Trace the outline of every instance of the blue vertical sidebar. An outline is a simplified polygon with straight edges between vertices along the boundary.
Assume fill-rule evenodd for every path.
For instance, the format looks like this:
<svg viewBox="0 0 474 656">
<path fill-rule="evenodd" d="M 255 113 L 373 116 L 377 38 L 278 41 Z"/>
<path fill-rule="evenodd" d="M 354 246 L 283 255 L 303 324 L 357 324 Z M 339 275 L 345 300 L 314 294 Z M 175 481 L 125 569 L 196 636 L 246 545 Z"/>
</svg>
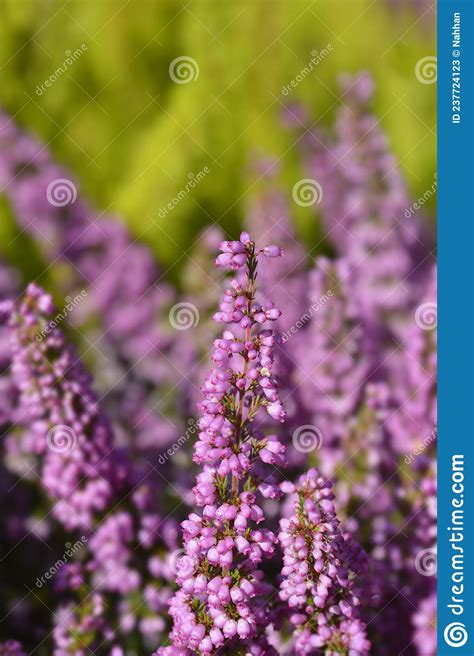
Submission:
<svg viewBox="0 0 474 656">
<path fill-rule="evenodd" d="M 438 5 L 438 309 L 438 387 L 439 401 L 438 448 L 438 656 L 464 655 L 474 656 L 474 179 L 473 164 L 474 144 L 473 111 L 474 61 L 474 0 L 439 0 Z"/>
</svg>

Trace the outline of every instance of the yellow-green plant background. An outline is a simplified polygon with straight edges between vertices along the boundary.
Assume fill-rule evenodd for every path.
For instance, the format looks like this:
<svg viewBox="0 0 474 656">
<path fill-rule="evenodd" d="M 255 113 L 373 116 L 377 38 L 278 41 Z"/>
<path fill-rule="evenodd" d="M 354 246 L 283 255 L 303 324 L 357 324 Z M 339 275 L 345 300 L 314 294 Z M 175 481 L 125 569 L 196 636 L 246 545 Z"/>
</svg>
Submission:
<svg viewBox="0 0 474 656">
<path fill-rule="evenodd" d="M 113 212 L 127 222 L 134 234 L 151 245 L 165 266 L 173 266 L 204 225 L 214 221 L 235 234 L 259 181 L 249 166 L 254 157 L 265 153 L 281 161 L 281 184 L 291 192 L 292 185 L 302 177 L 296 133 L 282 127 L 280 117 L 284 102 L 301 100 L 309 106 L 314 124 L 330 127 L 338 104 L 337 76 L 342 72 L 371 71 L 377 85 L 375 107 L 415 199 L 432 186 L 435 167 L 435 84 L 421 84 L 414 75 L 417 60 L 436 53 L 434 9 L 416 9 L 417 2 L 398 1 L 398 10 L 385 0 L 193 0 L 189 2 L 128 0 L 72 0 L 68 2 L 2 0 L 0 7 L 0 56 L 2 71 L 0 106 L 49 145 L 56 158 L 71 170 L 79 182 L 80 189 L 100 211 Z M 182 86 L 171 81 L 168 70 L 171 61 L 182 54 L 194 58 L 200 67 L 198 79 Z M 164 219 L 157 214 L 186 184 L 189 173 L 197 173 L 207 165 L 211 173 Z M 280 92 L 309 62 L 312 50 L 320 50 L 332 43 L 332 52 L 286 97 Z M 65 61 L 66 53 L 84 45 L 87 49 L 52 86 L 39 96 L 35 89 Z M 314 212 L 298 207 L 294 217 L 300 237 L 311 241 L 315 226 Z M 5 210 L 0 216 L 4 227 L 8 222 Z M 11 248 L 20 248 L 18 239 Z"/>
</svg>

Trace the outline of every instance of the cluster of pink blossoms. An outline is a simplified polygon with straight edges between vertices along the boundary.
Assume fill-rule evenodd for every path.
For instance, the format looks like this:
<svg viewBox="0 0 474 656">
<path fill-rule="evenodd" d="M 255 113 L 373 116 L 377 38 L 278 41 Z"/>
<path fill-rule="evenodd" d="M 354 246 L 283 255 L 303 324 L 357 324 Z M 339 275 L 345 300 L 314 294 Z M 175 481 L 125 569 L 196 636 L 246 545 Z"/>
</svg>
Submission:
<svg viewBox="0 0 474 656">
<path fill-rule="evenodd" d="M 51 324 L 51 318 L 57 313 L 51 296 L 35 284 L 31 283 L 20 303 L 13 307 L 10 320 L 12 351 L 12 374 L 20 392 L 20 412 L 24 422 L 29 422 L 27 434 L 21 446 L 24 450 L 43 455 L 41 473 L 44 486 L 53 504 L 53 515 L 68 529 L 88 529 L 94 524 L 94 514 L 108 508 L 114 496 L 114 487 L 123 487 L 123 468 L 112 448 L 112 429 L 107 419 L 100 411 L 96 397 L 91 389 L 91 378 L 60 330 Z"/>
<path fill-rule="evenodd" d="M 348 654 L 352 656 L 363 656 L 369 653 L 370 644 L 366 636 L 365 624 L 359 619 L 358 608 L 360 602 L 356 587 L 359 577 L 367 568 L 367 559 L 359 545 L 343 534 L 336 514 L 331 482 L 320 476 L 315 468 L 301 476 L 297 487 L 288 481 L 281 485 L 286 492 L 296 493 L 291 517 L 279 520 L 281 529 L 278 538 L 284 553 L 280 599 L 287 603 L 291 612 L 290 621 L 297 629 L 294 641 L 294 653 L 299 656 L 323 653 L 327 655 Z"/>
<path fill-rule="evenodd" d="M 179 589 L 170 602 L 170 614 L 173 619 L 170 646 L 160 648 L 155 656 L 176 656 L 226 654 L 268 656 L 279 653 L 269 641 L 269 627 L 293 610 L 290 621 L 299 628 L 291 652 L 297 656 L 322 653 L 366 656 L 370 646 L 365 635 L 365 627 L 356 614 L 357 598 L 351 577 L 366 565 L 362 551 L 341 533 L 332 501 L 331 487 L 313 469 L 301 478 L 297 505 L 291 518 L 282 520 L 279 537 L 265 526 L 265 499 L 278 499 L 286 492 L 295 492 L 295 486 L 287 481 L 278 485 L 274 473 L 286 465 L 285 448 L 275 435 L 267 435 L 255 425 L 257 416 L 265 411 L 276 421 L 284 422 L 285 414 L 278 392 L 278 385 L 272 373 L 276 338 L 273 331 L 262 327 L 266 322 L 278 320 L 281 313 L 272 303 L 260 304 L 255 299 L 258 256 L 277 257 L 283 254 L 277 246 L 269 246 L 259 251 L 245 231 L 238 241 L 223 241 L 216 265 L 238 272 L 226 291 L 214 320 L 229 326 L 214 343 L 213 366 L 202 388 L 204 399 L 198 404 L 201 411 L 199 438 L 195 446 L 194 461 L 204 466 L 193 489 L 196 506 L 203 510 L 191 513 L 183 523 L 184 553 L 179 556 L 177 580 Z M 265 579 L 264 561 L 271 558 L 281 572 L 280 600 L 276 598 L 274 586 Z M 278 542 L 284 549 L 283 568 L 277 548 Z"/>
<path fill-rule="evenodd" d="M 55 322 L 58 313 L 51 296 L 32 282 L 19 302 L 5 302 L 1 309 L 8 314 L 12 357 L 11 374 L 18 391 L 18 431 L 9 436 L 13 448 L 28 450 L 37 457 L 30 464 L 41 491 L 46 493 L 52 509 L 51 515 L 70 535 L 81 536 L 78 557 L 61 565 L 54 583 L 54 592 L 64 600 L 55 614 L 54 656 L 83 656 L 86 648 L 90 653 L 106 653 L 110 656 L 122 656 L 124 652 L 119 642 L 134 634 L 156 643 L 161 637 L 165 624 L 163 616 L 171 591 L 168 585 L 171 574 L 164 555 L 175 547 L 175 520 L 165 519 L 158 513 L 159 499 L 154 483 L 116 442 L 112 427 L 91 386 L 91 379 L 73 348 Z M 130 611 L 135 605 L 139 609 L 134 616 Z M 0 655 L 10 654 L 0 646 Z M 120 621 L 109 620 L 115 615 Z"/>
<path fill-rule="evenodd" d="M 214 321 L 229 325 L 221 339 L 214 340 L 213 367 L 202 388 L 204 398 L 199 405 L 201 413 L 199 438 L 195 446 L 194 460 L 205 467 L 198 476 L 194 492 L 195 504 L 203 510 L 191 514 L 182 524 L 185 549 L 177 576 L 179 590 L 171 601 L 170 610 L 174 623 L 171 635 L 172 646 L 160 648 L 158 654 L 178 655 L 196 653 L 205 656 L 226 650 L 234 654 L 276 654 L 266 641 L 264 628 L 268 623 L 267 597 L 273 590 L 264 580 L 261 563 L 274 554 L 277 539 L 273 532 L 261 525 L 266 517 L 257 497 L 277 498 L 282 495 L 270 471 L 285 465 L 284 448 L 275 435 L 266 436 L 251 424 L 263 407 L 276 421 L 284 421 L 285 413 L 279 399 L 277 381 L 272 377 L 274 334 L 262 325 L 278 318 L 282 312 L 270 304 L 262 305 L 255 301 L 255 283 L 258 256 L 277 257 L 283 254 L 279 247 L 269 246 L 259 252 L 247 233 L 242 233 L 239 241 L 223 242 L 216 266 L 245 273 L 245 283 L 235 278 L 224 293 L 219 312 L 214 315 Z"/>
<path fill-rule="evenodd" d="M 194 576 L 196 557 L 167 558 L 175 548 L 175 524 L 187 516 L 175 499 L 193 500 L 188 448 L 164 452 L 166 446 L 181 447 L 195 431 L 194 410 L 210 343 L 221 326 L 208 319 L 217 301 L 213 291 L 221 289 L 210 257 L 224 237 L 217 225 L 207 225 L 181 275 L 179 295 L 162 275 L 148 246 L 134 241 L 119 219 L 96 212 L 83 198 L 64 206 L 49 203 L 47 189 L 62 178 L 81 186 L 71 173 L 56 163 L 46 147 L 0 112 L 0 181 L 9 210 L 4 216 L 27 254 L 13 269 L 0 262 L 0 300 L 18 298 L 20 282 L 54 261 L 50 287 L 67 302 L 67 320 L 91 369 L 94 384 L 58 329 L 51 329 L 58 313 L 47 294 L 30 286 L 23 301 L 0 305 L 0 336 L 13 330 L 13 342 L 0 338 L 0 421 L 3 438 L 0 523 L 5 554 L 3 593 L 4 637 L 21 637 L 25 651 L 58 656 L 84 656 L 84 650 L 107 655 L 154 652 L 168 634 L 168 600 L 174 594 L 172 563 Z M 261 497 L 276 495 L 274 483 L 264 478 L 277 443 L 265 436 L 285 409 L 285 423 L 280 426 L 290 470 L 285 476 L 295 481 L 310 459 L 324 476 L 339 475 L 333 489 L 347 529 L 361 540 L 370 557 L 370 585 L 364 591 L 361 615 L 368 623 L 373 652 L 380 656 L 433 656 L 436 652 L 436 577 L 421 574 L 414 565 L 420 551 L 434 550 L 436 539 L 436 330 L 415 320 L 421 307 L 436 308 L 436 282 L 432 232 L 421 209 L 407 217 L 407 207 L 414 207 L 385 133 L 371 108 L 374 84 L 366 74 L 342 78 L 341 102 L 330 129 L 325 130 L 305 109 L 292 106 L 285 113 L 303 147 L 302 171 L 325 189 L 321 203 L 313 205 L 334 252 L 328 260 L 326 246 L 313 243 L 309 252 L 293 229 L 291 196 L 280 185 L 276 163 L 266 158 L 257 174 L 267 178 L 243 224 L 260 243 L 268 235 L 285 249 L 285 257 L 259 267 L 254 319 L 258 323 L 278 315 L 269 298 L 285 311 L 271 326 L 282 340 L 260 334 L 275 357 L 271 375 L 280 379 L 279 393 L 265 375 L 260 382 L 265 400 L 251 424 L 255 440 L 271 440 L 252 464 L 262 470 L 257 491 L 246 489 L 246 472 L 239 481 L 239 494 L 255 494 L 239 499 L 241 515 L 258 504 L 266 520 L 247 520 L 253 529 L 273 528 L 292 504 Z M 274 588 L 266 603 L 269 641 L 281 656 L 352 654 L 363 635 L 355 623 L 357 607 L 348 591 L 333 602 L 333 586 L 312 569 L 313 545 L 298 549 L 300 571 L 306 567 L 307 607 L 300 606 L 302 596 L 278 598 L 283 532 L 272 557 L 257 567 Z M 215 485 L 229 468 L 239 468 L 246 453 L 201 437 L 204 469 L 195 488 L 200 517 L 207 503 L 237 505 L 215 495 Z M 18 573 L 28 585 L 64 552 L 64 542 L 79 535 L 90 536 L 74 560 L 63 567 L 38 595 L 25 595 Z M 226 242 L 217 264 L 236 273 L 237 285 L 247 288 L 246 243 Z M 212 571 L 226 577 L 225 563 L 245 560 L 233 545 L 243 541 L 228 534 L 208 550 Z M 232 289 L 219 313 L 233 334 L 245 333 L 245 300 Z M 191 331 L 169 330 L 171 312 L 180 299 L 197 307 L 199 320 Z M 213 655 L 262 649 L 263 621 L 252 639 L 226 638 Z M 291 444 L 297 427 L 315 426 L 323 438 L 312 454 Z M 345 562 L 337 541 L 324 537 L 328 565 L 336 557 Z M 221 349 L 234 374 L 242 360 L 238 354 L 226 358 L 230 340 L 222 335 Z M 294 509 L 295 543 L 301 543 L 300 515 Z M 319 598 L 325 586 L 329 592 L 322 608 L 314 603 L 313 587 Z M 0 651 L 17 655 L 18 642 L 0 644 Z M 341 600 L 354 606 L 351 619 L 339 612 Z M 281 254 L 277 246 L 262 251 L 261 256 Z M 198 653 L 192 648 L 178 646 L 175 653 Z M 240 625 L 224 601 L 224 613 Z M 296 584 L 297 578 L 286 572 L 283 579 Z M 183 420 L 188 418 L 193 430 L 184 430 Z M 34 250 L 42 259 L 29 261 Z M 220 527 L 216 519 L 205 529 Z"/>
</svg>

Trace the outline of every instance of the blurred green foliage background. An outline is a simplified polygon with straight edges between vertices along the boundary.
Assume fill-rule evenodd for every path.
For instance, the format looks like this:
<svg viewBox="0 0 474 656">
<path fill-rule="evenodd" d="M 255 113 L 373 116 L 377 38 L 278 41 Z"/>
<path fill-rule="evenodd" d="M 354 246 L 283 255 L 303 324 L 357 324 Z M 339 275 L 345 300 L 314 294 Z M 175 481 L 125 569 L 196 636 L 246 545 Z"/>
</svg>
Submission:
<svg viewBox="0 0 474 656">
<path fill-rule="evenodd" d="M 282 127 L 281 114 L 285 102 L 304 101 L 316 125 L 331 126 L 338 103 L 338 74 L 369 69 L 377 84 L 375 108 L 404 172 L 414 199 L 432 186 L 435 167 L 435 85 L 423 85 L 414 77 L 417 60 L 436 53 L 434 13 L 410 1 L 370 0 L 194 0 L 188 2 L 129 0 L 0 0 L 0 60 L 2 73 L 0 104 L 22 126 L 36 133 L 79 181 L 80 189 L 100 211 L 117 213 L 135 234 L 151 245 L 165 266 L 173 266 L 201 229 L 214 220 L 234 235 L 260 181 L 251 166 L 253 157 L 266 154 L 281 161 L 281 184 L 289 190 L 302 175 L 296 133 Z M 171 60 L 184 54 L 197 62 L 200 76 L 188 84 L 175 84 L 168 75 Z M 308 64 L 313 50 L 320 51 L 331 43 L 333 50 L 287 97 L 280 91 Z M 158 211 L 184 188 L 190 175 L 208 167 L 206 178 L 163 219 Z M 316 223 L 312 209 L 299 208 L 294 217 L 300 237 L 311 241 Z M 49 89 L 40 86 L 63 63 L 70 52 L 82 47 L 84 51 Z"/>
</svg>

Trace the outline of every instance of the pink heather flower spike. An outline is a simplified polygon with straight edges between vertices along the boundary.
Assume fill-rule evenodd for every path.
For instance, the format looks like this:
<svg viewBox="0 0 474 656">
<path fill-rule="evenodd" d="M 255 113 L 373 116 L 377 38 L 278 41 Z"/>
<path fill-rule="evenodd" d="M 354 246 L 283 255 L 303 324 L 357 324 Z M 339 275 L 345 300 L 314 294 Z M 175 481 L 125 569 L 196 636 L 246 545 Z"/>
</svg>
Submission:
<svg viewBox="0 0 474 656">
<path fill-rule="evenodd" d="M 37 457 L 37 481 L 48 496 L 53 515 L 71 535 L 80 530 L 82 545 L 79 558 L 63 564 L 54 582 L 55 590 L 68 593 L 68 601 L 54 613 L 56 622 L 53 634 L 55 656 L 80 655 L 84 648 L 95 653 L 123 637 L 125 627 L 120 636 L 112 630 L 113 619 L 126 614 L 135 622 L 131 598 L 147 617 L 136 627 L 143 636 L 144 644 L 150 644 L 150 638 L 157 644 L 165 625 L 163 616 L 171 590 L 167 587 L 172 574 L 162 551 L 176 549 L 174 520 L 162 518 L 157 509 L 159 495 L 154 483 L 114 442 L 112 427 L 100 408 L 89 377 L 76 353 L 54 321 L 57 312 L 51 296 L 34 284 L 30 284 L 21 300 L 11 308 L 9 320 L 12 348 L 12 378 L 19 392 L 19 414 L 25 435 L 20 437 L 21 448 L 29 447 Z"/>
<path fill-rule="evenodd" d="M 284 552 L 280 598 L 288 605 L 290 612 L 289 622 L 297 629 L 294 638 L 294 656 L 303 656 L 307 654 L 343 654 L 347 656 L 368 656 L 370 648 L 365 625 L 359 618 L 358 577 L 366 570 L 366 557 L 361 548 L 342 533 L 333 502 L 332 484 L 321 477 L 316 469 L 311 469 L 301 477 L 297 486 L 285 484 L 282 489 L 291 493 L 296 492 L 292 516 L 280 520 L 281 530 L 278 537 Z"/>
<path fill-rule="evenodd" d="M 196 654 L 203 656 L 219 653 L 240 654 L 277 654 L 267 641 L 265 631 L 269 622 L 268 595 L 273 590 L 264 581 L 261 563 L 273 555 L 277 538 L 264 524 L 265 516 L 258 497 L 277 498 L 282 494 L 268 473 L 268 464 L 273 468 L 285 466 L 284 447 L 275 435 L 267 435 L 253 427 L 252 421 L 263 409 L 277 421 L 284 421 L 285 413 L 278 394 L 278 385 L 272 374 L 275 334 L 263 324 L 277 319 L 282 312 L 270 304 L 262 305 L 255 301 L 255 284 L 259 255 L 269 253 L 273 257 L 282 254 L 276 246 L 258 250 L 248 234 L 243 232 L 239 241 L 223 241 L 216 266 L 240 272 L 225 291 L 214 321 L 226 324 L 222 337 L 214 341 L 213 366 L 202 387 L 204 398 L 198 406 L 202 413 L 199 423 L 200 433 L 194 451 L 194 461 L 203 466 L 194 486 L 195 505 L 201 510 L 192 513 L 182 524 L 187 567 L 177 573 L 178 591 L 170 602 L 170 612 L 174 622 L 170 638 L 173 646 L 159 648 L 157 655 L 180 656 Z"/>
<path fill-rule="evenodd" d="M 99 410 L 96 397 L 91 388 L 91 380 L 73 350 L 67 343 L 62 333 L 52 322 L 56 310 L 51 296 L 33 283 L 28 286 L 20 305 L 11 313 L 12 375 L 19 389 L 23 415 L 30 424 L 28 440 L 33 452 L 43 456 L 42 482 L 53 504 L 53 515 L 68 529 L 89 529 L 93 526 L 95 513 L 106 510 L 113 498 L 114 488 L 121 485 L 121 467 L 114 460 L 112 429 L 107 419 Z"/>
</svg>

